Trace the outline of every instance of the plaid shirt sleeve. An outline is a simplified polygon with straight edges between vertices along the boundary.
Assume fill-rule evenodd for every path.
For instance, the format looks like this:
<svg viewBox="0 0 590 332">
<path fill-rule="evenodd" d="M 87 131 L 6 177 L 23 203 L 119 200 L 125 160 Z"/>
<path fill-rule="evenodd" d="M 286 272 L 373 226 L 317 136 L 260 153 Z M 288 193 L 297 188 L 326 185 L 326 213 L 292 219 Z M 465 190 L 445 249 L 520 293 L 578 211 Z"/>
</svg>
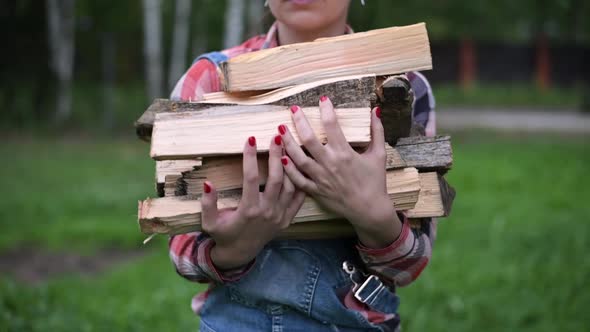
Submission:
<svg viewBox="0 0 590 332">
<path fill-rule="evenodd" d="M 357 244 L 357 249 L 366 267 L 370 272 L 380 276 L 386 283 L 398 286 L 405 286 L 417 279 L 430 260 L 434 241 L 436 237 L 437 220 L 433 218 L 424 220 L 418 228 L 411 228 L 406 216 L 400 215 L 403 224 L 401 232 L 397 240 L 387 247 L 378 249 L 367 248 L 361 244 Z M 415 100 L 413 110 L 413 120 L 424 126 L 427 137 L 436 135 L 435 115 L 434 111 L 435 101 L 430 85 L 424 76 L 416 72 L 412 72 L 407 75 L 415 95 Z"/>
<path fill-rule="evenodd" d="M 230 270 L 218 270 L 211 261 L 210 252 L 215 243 L 214 240 L 204 233 L 189 233 L 172 236 L 169 241 L 169 254 L 178 274 L 188 280 L 203 283 L 212 281 L 220 283 L 237 280 L 249 270 L 253 264 L 252 262 L 242 267 Z"/>
<path fill-rule="evenodd" d="M 200 59 L 193 64 L 177 83 L 171 94 L 170 99 L 174 100 L 193 101 L 200 100 L 205 93 L 220 91 L 220 81 L 217 72 L 217 66 L 213 63 L 206 59 Z"/>
<path fill-rule="evenodd" d="M 238 280 L 241 276 L 245 274 L 253 264 L 251 263 L 239 268 L 230 270 L 220 270 L 215 267 L 211 260 L 210 253 L 211 249 L 215 244 L 214 240 L 206 233 L 198 233 L 181 234 L 172 236 L 169 241 L 169 251 L 170 257 L 179 275 L 191 281 L 204 283 L 213 281 L 219 283 Z M 203 94 L 220 90 L 220 86 L 219 77 L 217 73 L 217 66 L 208 60 L 202 59 L 195 62 L 181 78 L 176 85 L 171 95 L 171 99 L 187 101 L 198 100 L 202 98 Z"/>
<path fill-rule="evenodd" d="M 433 219 L 431 221 L 423 222 L 421 228 L 412 228 L 406 218 L 402 216 L 402 229 L 398 239 L 390 245 L 384 248 L 374 249 L 365 247 L 361 244 L 357 244 L 357 249 L 368 271 L 372 273 L 380 276 L 385 283 L 397 286 L 405 286 L 417 279 L 430 260 L 432 252 L 432 248 L 435 237 L 437 220 Z"/>
</svg>

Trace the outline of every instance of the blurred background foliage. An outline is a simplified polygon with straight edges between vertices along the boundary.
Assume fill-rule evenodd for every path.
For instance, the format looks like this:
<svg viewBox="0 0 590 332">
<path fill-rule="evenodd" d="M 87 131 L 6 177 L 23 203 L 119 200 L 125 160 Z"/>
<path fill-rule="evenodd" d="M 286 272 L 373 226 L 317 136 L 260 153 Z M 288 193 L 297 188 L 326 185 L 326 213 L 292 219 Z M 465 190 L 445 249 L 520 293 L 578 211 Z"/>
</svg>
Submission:
<svg viewBox="0 0 590 332">
<path fill-rule="evenodd" d="M 171 57 L 176 28 L 180 24 L 175 9 L 179 1 L 154 1 L 161 24 L 149 38 L 144 33 L 146 27 L 154 28 L 155 24 L 147 23 L 144 19 L 146 0 L 119 1 L 59 0 L 72 6 L 73 53 L 70 83 L 72 111 L 54 121 L 63 76 L 51 67 L 52 52 L 48 8 L 51 1 L 13 0 L 0 3 L 0 30 L 8 52 L 0 53 L 0 105 L 5 111 L 0 116 L 2 126 L 14 128 L 44 128 L 57 124 L 59 128 L 102 130 L 127 129 L 154 96 L 165 97 L 171 89 L 169 82 L 177 81 L 178 75 L 167 69 L 174 60 L 185 70 L 196 56 L 206 51 L 223 49 L 224 39 L 241 40 L 265 31 L 273 21 L 262 0 L 227 1 L 191 0 L 188 18 L 188 38 L 178 60 Z M 529 100 L 524 105 L 581 108 L 590 66 L 586 64 L 590 42 L 590 3 L 582 0 L 465 1 L 453 0 L 430 1 L 418 0 L 405 2 L 368 0 L 363 8 L 359 1 L 351 1 L 350 24 L 358 31 L 426 21 L 433 48 L 434 70 L 425 73 L 435 86 L 444 89 L 439 105 L 446 106 L 462 105 L 466 95 L 473 94 L 475 99 L 491 95 L 471 87 L 491 87 L 493 104 L 506 106 L 523 105 L 492 93 L 500 87 L 512 87 Z M 155 65 L 146 66 L 145 44 L 148 38 L 159 40 L 159 54 Z M 163 74 L 155 84 L 161 86 L 157 93 L 148 91 L 148 68 L 160 67 Z M 505 66 L 510 57 L 524 58 L 515 66 Z M 235 22 L 236 14 L 229 16 L 230 8 L 237 5 L 241 18 Z M 494 68 L 493 73 L 504 72 L 489 79 L 485 74 L 486 68 Z M 547 91 L 556 98 L 537 102 Z M 485 57 L 491 51 L 495 54 L 506 54 L 507 58 Z"/>
<path fill-rule="evenodd" d="M 0 55 L 0 154 L 2 161 L 0 183 L 0 331 L 160 331 L 197 330 L 198 320 L 190 310 L 190 298 L 205 286 L 184 281 L 176 275 L 167 256 L 167 237 L 157 237 L 145 247 L 136 223 L 136 200 L 154 196 L 154 163 L 149 158 L 148 145 L 134 138 L 133 122 L 155 97 L 166 97 L 178 75 L 171 75 L 171 63 L 178 61 L 185 70 L 199 53 L 221 49 L 230 40 L 240 40 L 265 31 L 273 21 L 260 0 L 188 0 L 188 35 L 178 58 L 172 56 L 179 25 L 179 6 L 184 0 L 100 0 L 10 0 L 0 2 L 0 35 L 5 44 Z M 451 217 L 441 220 L 431 263 L 418 280 L 408 288 L 400 289 L 404 331 L 584 331 L 590 324 L 586 311 L 590 304 L 590 293 L 583 291 L 590 276 L 590 258 L 584 253 L 590 245 L 590 176 L 590 140 L 567 132 L 532 134 L 474 130 L 450 132 L 441 127 L 440 133 L 453 135 L 454 168 L 446 177 L 458 192 Z M 469 112 L 526 108 L 553 113 L 589 109 L 590 2 L 585 0 L 405 1 L 366 0 L 366 7 L 353 0 L 349 17 L 355 31 L 426 22 L 431 40 L 434 70 L 425 72 L 433 86 L 440 117 L 456 108 L 469 108 Z M 146 53 L 147 39 L 159 41 L 158 57 Z M 145 23 L 146 8 L 154 11 L 161 24 Z M 59 113 L 60 101 L 71 100 L 70 111 Z M 154 67 L 162 71 L 152 83 Z M 51 16 L 60 18 L 51 28 Z M 159 26 L 155 33 L 144 33 Z"/>
</svg>

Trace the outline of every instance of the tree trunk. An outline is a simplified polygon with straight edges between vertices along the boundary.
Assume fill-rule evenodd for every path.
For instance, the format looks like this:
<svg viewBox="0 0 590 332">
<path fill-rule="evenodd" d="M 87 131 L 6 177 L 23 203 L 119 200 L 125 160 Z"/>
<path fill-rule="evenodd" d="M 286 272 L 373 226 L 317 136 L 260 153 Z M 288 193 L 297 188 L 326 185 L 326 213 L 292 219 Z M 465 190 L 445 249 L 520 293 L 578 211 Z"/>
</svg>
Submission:
<svg viewBox="0 0 590 332">
<path fill-rule="evenodd" d="M 208 48 L 208 14 L 207 7 L 208 9 L 209 0 L 205 0 L 201 1 L 202 7 L 196 12 L 195 23 L 195 29 L 193 34 L 192 45 L 192 57 L 194 58 L 199 55 L 206 52 Z"/>
<path fill-rule="evenodd" d="M 71 89 L 74 64 L 74 28 L 75 18 L 74 14 L 75 4 L 75 0 L 46 0 L 47 10 L 48 34 L 50 54 L 50 67 L 53 72 L 57 76 L 58 84 L 55 115 L 54 119 L 57 124 L 61 124 L 67 120 L 71 115 L 72 110 Z"/>
<path fill-rule="evenodd" d="M 168 78 L 168 87 L 170 91 L 173 89 L 176 83 L 185 70 L 186 64 L 186 54 L 188 45 L 189 33 L 189 18 L 191 10 L 191 0 L 176 0 L 175 7 L 175 15 L 171 56 Z"/>
<path fill-rule="evenodd" d="M 103 126 L 109 130 L 114 127 L 115 117 L 115 101 L 114 88 L 116 77 L 116 42 L 112 31 L 104 31 L 101 36 L 102 69 L 103 91 Z"/>
<path fill-rule="evenodd" d="M 147 84 L 147 95 L 150 100 L 159 97 L 163 96 L 162 90 L 163 88 L 162 40 L 161 19 L 161 0 L 143 0 L 144 28 L 144 45 L 145 69 Z"/>
<path fill-rule="evenodd" d="M 263 33 L 263 26 L 264 4 L 264 0 L 248 0 L 248 30 L 247 34 L 249 38 L 250 37 Z"/>
<path fill-rule="evenodd" d="M 224 48 L 229 48 L 237 45 L 241 42 L 244 29 L 244 18 L 245 0 L 228 0 L 225 15 L 224 43 Z"/>
</svg>

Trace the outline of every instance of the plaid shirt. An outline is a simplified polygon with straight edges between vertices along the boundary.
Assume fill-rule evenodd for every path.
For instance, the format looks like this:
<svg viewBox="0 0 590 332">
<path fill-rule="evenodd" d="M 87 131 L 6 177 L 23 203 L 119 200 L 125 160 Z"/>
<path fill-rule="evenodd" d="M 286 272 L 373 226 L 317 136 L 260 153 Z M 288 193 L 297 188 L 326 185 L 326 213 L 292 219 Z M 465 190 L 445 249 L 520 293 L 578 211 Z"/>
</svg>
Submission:
<svg viewBox="0 0 590 332">
<path fill-rule="evenodd" d="M 399 238 L 386 248 L 374 249 L 368 248 L 359 243 L 356 247 L 367 271 L 379 275 L 385 283 L 398 286 L 408 285 L 418 277 L 430 260 L 432 247 L 436 233 L 436 220 L 424 222 L 420 228 L 411 228 L 408 222 L 402 217 L 403 226 Z M 232 270 L 218 270 L 211 261 L 210 251 L 215 241 L 205 233 L 191 233 L 172 236 L 169 242 L 170 256 L 179 274 L 188 280 L 204 283 L 209 283 L 210 287 L 206 292 L 196 295 L 192 302 L 192 309 L 198 314 L 212 287 L 218 284 L 239 280 L 253 265 L 253 261 L 243 267 Z M 206 93 L 221 91 L 217 65 L 205 58 L 194 62 L 178 82 L 171 95 L 171 99 L 188 101 L 200 99 Z M 420 73 L 411 72 L 408 76 L 415 94 L 414 119 L 426 128 L 427 135 L 435 135 L 434 106 L 434 99 L 428 82 Z M 220 52 L 229 58 L 246 53 L 278 46 L 276 24 L 273 24 L 267 34 L 254 37 L 240 45 Z M 344 305 L 360 312 L 373 323 L 381 323 L 395 317 L 374 311 L 354 298 L 351 291 L 344 299 Z M 348 27 L 346 33 L 353 31 Z"/>
</svg>

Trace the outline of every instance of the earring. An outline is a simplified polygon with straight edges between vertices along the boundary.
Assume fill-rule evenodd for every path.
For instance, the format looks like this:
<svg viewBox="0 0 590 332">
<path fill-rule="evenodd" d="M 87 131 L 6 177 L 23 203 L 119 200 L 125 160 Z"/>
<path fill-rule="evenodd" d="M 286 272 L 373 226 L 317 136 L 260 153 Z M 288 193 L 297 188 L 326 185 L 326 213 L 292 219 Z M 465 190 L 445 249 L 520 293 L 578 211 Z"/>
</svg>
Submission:
<svg viewBox="0 0 590 332">
<path fill-rule="evenodd" d="M 362 6 L 365 6 L 365 2 L 366 1 L 362 0 L 361 1 Z"/>
<path fill-rule="evenodd" d="M 265 0 L 264 7 L 268 7 L 269 5 L 269 0 Z"/>
</svg>

